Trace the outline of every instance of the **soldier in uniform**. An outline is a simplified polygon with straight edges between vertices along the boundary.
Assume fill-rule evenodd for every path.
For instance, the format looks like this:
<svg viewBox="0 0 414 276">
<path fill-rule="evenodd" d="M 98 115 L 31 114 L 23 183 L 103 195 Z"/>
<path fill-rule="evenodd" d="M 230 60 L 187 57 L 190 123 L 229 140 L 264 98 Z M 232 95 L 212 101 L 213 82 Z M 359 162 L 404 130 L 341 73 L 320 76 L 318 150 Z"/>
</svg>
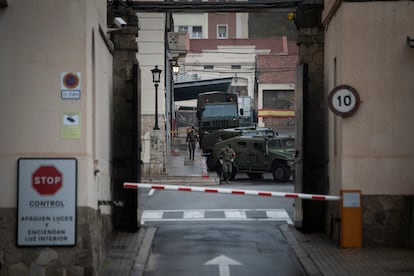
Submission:
<svg viewBox="0 0 414 276">
<path fill-rule="evenodd" d="M 188 144 L 189 154 L 190 154 L 189 158 L 190 160 L 194 160 L 194 155 L 196 144 L 196 143 L 198 140 L 198 135 L 193 125 L 192 127 L 187 133 L 186 141 Z"/>
<path fill-rule="evenodd" d="M 236 154 L 233 149 L 232 149 L 230 144 L 227 144 L 224 148 L 220 150 L 218 155 L 220 164 L 218 169 L 219 169 L 224 181 L 229 184 L 229 180 L 231 176 L 233 168 L 233 162 L 236 156 Z"/>
</svg>

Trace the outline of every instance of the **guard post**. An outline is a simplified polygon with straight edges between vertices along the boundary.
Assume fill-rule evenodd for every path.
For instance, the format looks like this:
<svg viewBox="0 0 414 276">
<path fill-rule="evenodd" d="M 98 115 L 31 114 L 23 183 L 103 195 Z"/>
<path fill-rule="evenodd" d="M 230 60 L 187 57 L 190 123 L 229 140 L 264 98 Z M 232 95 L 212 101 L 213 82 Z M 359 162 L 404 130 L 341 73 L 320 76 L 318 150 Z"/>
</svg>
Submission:
<svg viewBox="0 0 414 276">
<path fill-rule="evenodd" d="M 362 248 L 362 214 L 361 191 L 359 190 L 341 190 L 341 225 L 340 246 L 343 248 Z"/>
</svg>

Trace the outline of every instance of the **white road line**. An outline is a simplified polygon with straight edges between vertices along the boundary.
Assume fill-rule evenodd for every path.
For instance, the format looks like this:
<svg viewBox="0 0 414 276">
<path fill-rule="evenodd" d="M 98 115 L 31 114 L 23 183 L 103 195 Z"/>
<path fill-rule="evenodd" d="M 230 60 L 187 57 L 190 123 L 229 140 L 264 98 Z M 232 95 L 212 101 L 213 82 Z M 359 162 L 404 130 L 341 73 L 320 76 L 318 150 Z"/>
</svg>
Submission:
<svg viewBox="0 0 414 276">
<path fill-rule="evenodd" d="M 154 194 L 155 190 L 156 189 L 150 189 L 148 193 L 149 196 L 152 196 Z"/>
<path fill-rule="evenodd" d="M 176 222 L 191 221 L 284 221 L 289 224 L 293 224 L 292 220 L 284 209 L 207 209 L 205 210 L 143 210 L 141 217 L 141 224 L 145 224 L 147 222 L 151 222 L 172 221 Z M 266 217 L 249 217 L 246 213 L 250 211 L 263 211 L 266 215 Z M 223 212 L 225 217 L 206 217 L 205 214 L 207 212 Z M 170 212 L 178 213 L 182 212 L 182 217 L 174 218 L 163 218 L 165 213 L 172 213 Z"/>
</svg>

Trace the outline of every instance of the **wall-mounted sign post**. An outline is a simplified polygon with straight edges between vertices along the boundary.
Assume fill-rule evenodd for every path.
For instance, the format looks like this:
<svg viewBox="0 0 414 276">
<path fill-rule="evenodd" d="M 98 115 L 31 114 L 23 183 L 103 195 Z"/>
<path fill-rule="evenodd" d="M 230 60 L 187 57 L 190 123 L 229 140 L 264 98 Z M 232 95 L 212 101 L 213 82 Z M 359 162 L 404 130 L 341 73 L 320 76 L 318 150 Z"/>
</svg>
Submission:
<svg viewBox="0 0 414 276">
<path fill-rule="evenodd" d="M 74 246 L 76 243 L 76 208 L 77 202 L 76 198 L 77 184 L 77 159 L 71 159 L 21 158 L 18 162 L 18 181 L 17 246 Z"/>
<path fill-rule="evenodd" d="M 340 243 L 341 247 L 346 248 L 358 248 L 362 247 L 362 213 L 361 194 L 361 190 L 341 190 L 341 234 Z"/>
</svg>

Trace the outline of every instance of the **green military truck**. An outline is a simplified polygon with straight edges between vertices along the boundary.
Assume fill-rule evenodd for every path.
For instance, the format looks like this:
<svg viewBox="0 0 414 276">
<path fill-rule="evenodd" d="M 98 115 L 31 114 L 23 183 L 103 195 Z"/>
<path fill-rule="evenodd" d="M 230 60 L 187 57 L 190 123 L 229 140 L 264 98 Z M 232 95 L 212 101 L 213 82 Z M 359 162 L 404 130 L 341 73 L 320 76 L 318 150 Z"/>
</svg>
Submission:
<svg viewBox="0 0 414 276">
<path fill-rule="evenodd" d="M 213 152 L 211 161 L 218 165 L 217 153 L 229 143 L 236 153 L 236 157 L 233 166 L 232 180 L 236 175 L 236 173 L 246 173 L 249 178 L 257 178 L 261 177 L 263 173 L 269 172 L 273 173 L 273 177 L 276 182 L 288 182 L 293 173 L 295 158 L 295 142 L 293 137 L 286 137 L 246 136 L 238 136 L 216 143 Z"/>
<path fill-rule="evenodd" d="M 238 102 L 238 95 L 235 93 L 231 93 L 214 91 L 212 92 L 199 93 L 197 101 L 197 112 L 198 130 L 200 137 L 200 145 L 203 140 L 205 135 L 208 135 L 220 129 L 239 127 Z"/>
</svg>

